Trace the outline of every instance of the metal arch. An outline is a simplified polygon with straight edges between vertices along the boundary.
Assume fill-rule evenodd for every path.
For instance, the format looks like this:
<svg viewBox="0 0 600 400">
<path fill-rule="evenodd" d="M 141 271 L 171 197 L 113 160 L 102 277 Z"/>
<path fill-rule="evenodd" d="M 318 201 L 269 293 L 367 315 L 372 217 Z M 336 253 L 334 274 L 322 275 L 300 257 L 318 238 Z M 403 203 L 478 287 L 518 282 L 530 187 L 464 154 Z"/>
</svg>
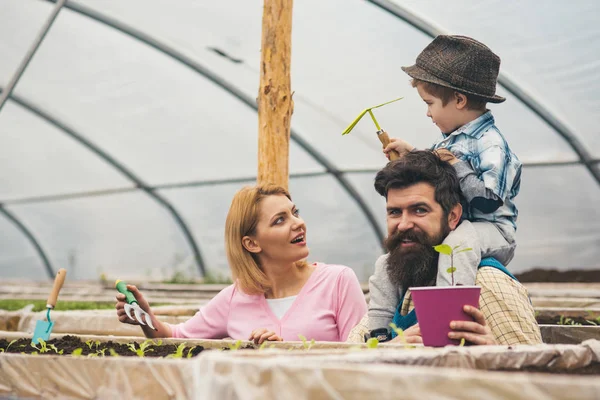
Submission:
<svg viewBox="0 0 600 400">
<path fill-rule="evenodd" d="M 523 89 L 511 78 L 507 74 L 500 72 L 498 78 L 498 83 L 528 107 L 533 112 L 544 121 L 562 137 L 578 156 L 587 169 L 600 186 L 600 170 L 593 167 L 593 156 L 577 138 L 573 131 L 563 122 L 557 118 L 532 95 Z M 409 24 L 423 33 L 433 38 L 441 34 L 448 34 L 444 30 L 423 19 L 406 8 L 400 5 L 387 0 L 366 0 L 394 16 Z"/>
<path fill-rule="evenodd" d="M 256 101 L 231 84 L 190 58 L 167 45 L 160 42 L 154 38 L 121 22 L 82 5 L 68 2 L 65 7 L 117 30 L 169 56 L 190 68 L 223 89 L 254 110 L 258 111 Z M 291 129 L 290 138 L 294 141 L 325 168 L 327 172 L 333 175 L 338 182 L 357 204 L 359 208 L 367 219 L 380 243 L 384 241 L 383 231 L 380 227 L 375 217 L 361 196 L 344 176 L 344 172 L 338 169 L 325 157 L 299 135 L 295 130 Z M 53 3 L 57 0 L 46 0 Z"/>
<path fill-rule="evenodd" d="M 9 82 L 4 93 L 0 94 L 0 111 L 1 111 L 8 98 L 12 93 L 16 85 L 22 76 L 27 67 L 56 19 L 60 11 L 65 4 L 66 0 L 58 0 L 50 15 L 43 26 L 25 55 L 19 66 Z"/>
<path fill-rule="evenodd" d="M 197 244 L 192 235 L 187 225 L 177 211 L 169 202 L 159 194 L 150 186 L 146 184 L 132 172 L 107 153 L 65 124 L 39 108 L 17 95 L 13 94 L 9 97 L 19 105 L 41 118 L 45 120 L 71 137 L 85 147 L 97 155 L 106 162 L 111 165 L 125 176 L 136 185 L 136 187 L 147 193 L 150 197 L 154 199 L 161 205 L 166 208 L 182 230 L 184 236 L 192 250 L 197 264 L 201 274 L 204 276 L 206 271 L 204 262 Z"/>
<path fill-rule="evenodd" d="M 51 279 L 55 277 L 55 273 L 51 263 L 45 252 L 35 237 L 25 225 L 14 215 L 7 210 L 4 205 L 0 204 L 0 213 L 4 214 L 28 239 L 31 242 L 39 256 L 40 256 L 48 274 Z"/>
</svg>

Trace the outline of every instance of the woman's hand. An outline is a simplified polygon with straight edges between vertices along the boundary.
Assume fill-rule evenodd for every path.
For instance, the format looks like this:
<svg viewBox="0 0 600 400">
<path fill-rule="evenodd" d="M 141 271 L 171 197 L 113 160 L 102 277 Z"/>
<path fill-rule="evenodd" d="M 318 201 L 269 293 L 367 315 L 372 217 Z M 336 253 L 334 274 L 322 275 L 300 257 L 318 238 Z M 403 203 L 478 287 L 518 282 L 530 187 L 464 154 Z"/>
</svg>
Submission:
<svg viewBox="0 0 600 400">
<path fill-rule="evenodd" d="M 447 334 L 449 338 L 459 340 L 464 338 L 466 342 L 476 345 L 492 345 L 497 344 L 491 330 L 487 325 L 483 313 L 478 309 L 469 305 L 465 305 L 463 308 L 464 312 L 473 317 L 475 321 L 451 321 L 450 328 L 453 330 Z"/>
<path fill-rule="evenodd" d="M 388 159 L 390 158 L 389 153 L 392 151 L 396 151 L 401 158 L 405 154 L 413 150 L 415 147 L 411 145 L 405 141 L 397 138 L 390 138 L 390 143 L 385 147 L 383 151 L 385 155 Z"/>
<path fill-rule="evenodd" d="M 256 329 L 250 334 L 249 340 L 254 341 L 255 344 L 261 344 L 265 341 L 282 341 L 284 340 L 274 332 L 268 330 L 264 328 Z"/>
<path fill-rule="evenodd" d="M 418 323 L 414 325 L 403 331 L 403 337 L 397 336 L 389 342 L 401 343 L 418 344 L 423 344 L 420 328 Z"/>
<path fill-rule="evenodd" d="M 150 328 L 149 326 L 140 324 L 135 318 L 133 319 L 129 318 L 125 312 L 126 296 L 120 292 L 116 296 L 117 302 L 115 306 L 118 318 L 121 323 L 125 323 L 133 325 L 137 325 L 141 326 L 145 336 L 150 338 L 171 337 L 171 331 L 169 326 L 163 324 L 155 318 L 149 304 L 137 287 L 133 285 L 127 285 L 127 289 L 132 293 L 140 307 L 149 314 L 153 324 L 157 329 L 156 331 Z M 147 318 L 145 315 L 141 318 Z"/>
</svg>

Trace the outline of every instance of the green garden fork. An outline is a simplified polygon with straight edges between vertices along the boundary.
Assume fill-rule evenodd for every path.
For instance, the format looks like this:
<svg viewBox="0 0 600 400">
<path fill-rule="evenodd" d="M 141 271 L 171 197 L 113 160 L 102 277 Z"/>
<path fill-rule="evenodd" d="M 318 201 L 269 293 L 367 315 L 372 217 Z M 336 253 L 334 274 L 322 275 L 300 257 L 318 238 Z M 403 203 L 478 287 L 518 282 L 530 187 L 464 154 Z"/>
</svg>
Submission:
<svg viewBox="0 0 600 400">
<path fill-rule="evenodd" d="M 115 282 L 115 286 L 118 291 L 126 296 L 126 304 L 124 305 L 124 309 L 126 314 L 129 318 L 138 322 L 142 325 L 147 325 L 154 330 L 158 330 L 153 326 L 150 315 L 140 307 L 132 292 L 127 289 L 127 285 L 123 280 L 118 280 Z M 133 317 L 131 313 L 133 311 L 134 315 Z M 145 318 L 145 323 L 144 320 L 144 316 Z"/>
</svg>

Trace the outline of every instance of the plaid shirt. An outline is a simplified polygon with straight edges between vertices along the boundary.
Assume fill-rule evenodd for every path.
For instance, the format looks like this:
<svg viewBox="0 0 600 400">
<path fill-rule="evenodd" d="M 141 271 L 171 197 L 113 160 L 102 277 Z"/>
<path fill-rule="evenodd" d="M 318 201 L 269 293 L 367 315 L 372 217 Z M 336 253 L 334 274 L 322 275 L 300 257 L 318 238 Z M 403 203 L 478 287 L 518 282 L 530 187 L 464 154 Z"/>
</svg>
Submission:
<svg viewBox="0 0 600 400">
<path fill-rule="evenodd" d="M 431 147 L 432 151 L 443 147 L 449 150 L 459 159 L 467 163 L 473 170 L 478 178 L 483 181 L 485 187 L 495 194 L 503 203 L 499 208 L 490 213 L 484 213 L 473 207 L 468 207 L 464 211 L 464 218 L 471 221 L 487 221 L 501 225 L 511 232 L 516 231 L 516 222 L 518 211 L 513 202 L 514 197 L 518 194 L 520 188 L 521 162 L 511 150 L 503 136 L 495 125 L 495 121 L 490 110 L 476 119 L 464 125 L 448 135 L 444 135 Z"/>
<path fill-rule="evenodd" d="M 481 267 L 478 271 L 476 279 L 476 285 L 481 287 L 479 307 L 498 344 L 505 345 L 528 344 L 537 344 L 542 343 L 540 330 L 536 321 L 533 307 L 529 299 L 527 290 L 524 286 L 496 268 L 488 267 Z M 361 321 L 350 333 L 347 342 L 364 342 L 364 334 L 369 332 L 368 316 L 365 316 Z M 410 290 L 408 290 L 402 303 L 401 314 L 406 316 L 414 307 Z"/>
</svg>

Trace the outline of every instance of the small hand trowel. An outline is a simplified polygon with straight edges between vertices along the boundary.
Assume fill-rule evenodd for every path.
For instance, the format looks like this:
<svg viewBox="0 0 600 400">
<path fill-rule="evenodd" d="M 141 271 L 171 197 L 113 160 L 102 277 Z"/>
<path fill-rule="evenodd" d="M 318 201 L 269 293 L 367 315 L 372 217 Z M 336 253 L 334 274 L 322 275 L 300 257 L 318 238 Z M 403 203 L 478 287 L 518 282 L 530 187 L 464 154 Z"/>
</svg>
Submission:
<svg viewBox="0 0 600 400">
<path fill-rule="evenodd" d="M 66 270 L 61 268 L 57 273 L 51 293 L 47 301 L 47 321 L 37 320 L 31 344 L 36 345 L 39 343 L 40 339 L 46 342 L 48 341 L 54 324 L 50 318 L 50 312 L 56 305 L 58 295 L 62 287 L 66 277 Z"/>
<path fill-rule="evenodd" d="M 396 99 L 377 105 L 364 109 L 354 121 L 343 131 L 342 135 L 349 134 L 356 125 L 365 114 L 369 113 L 377 129 L 377 134 L 379 139 L 382 144 L 384 149 L 390 142 L 388 134 L 381 128 L 374 115 L 372 109 L 378 108 L 397 101 L 402 99 L 402 97 Z M 392 161 L 399 158 L 399 154 L 395 151 L 392 150 L 389 154 L 390 160 Z"/>
</svg>

